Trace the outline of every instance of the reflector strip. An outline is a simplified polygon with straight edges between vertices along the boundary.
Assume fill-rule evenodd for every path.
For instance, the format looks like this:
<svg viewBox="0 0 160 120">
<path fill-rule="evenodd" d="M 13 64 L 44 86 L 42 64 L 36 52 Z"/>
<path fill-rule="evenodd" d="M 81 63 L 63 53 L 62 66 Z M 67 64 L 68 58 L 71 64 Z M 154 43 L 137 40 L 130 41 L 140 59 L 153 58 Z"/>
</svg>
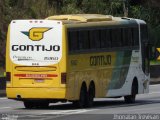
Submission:
<svg viewBox="0 0 160 120">
<path fill-rule="evenodd" d="M 30 78 L 47 78 L 54 77 L 58 77 L 58 75 L 56 74 L 14 74 L 15 77 Z"/>
</svg>

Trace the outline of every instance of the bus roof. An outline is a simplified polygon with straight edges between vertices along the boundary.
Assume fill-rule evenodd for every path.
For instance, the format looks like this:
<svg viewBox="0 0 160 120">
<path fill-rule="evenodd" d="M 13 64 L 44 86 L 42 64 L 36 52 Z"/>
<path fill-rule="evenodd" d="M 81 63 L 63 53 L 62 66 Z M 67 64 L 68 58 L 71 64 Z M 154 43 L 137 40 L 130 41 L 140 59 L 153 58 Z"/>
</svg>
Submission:
<svg viewBox="0 0 160 120">
<path fill-rule="evenodd" d="M 110 15 L 94 14 L 74 14 L 70 15 L 59 15 L 51 16 L 45 19 L 50 20 L 60 20 L 64 22 L 64 23 L 68 21 L 69 23 L 69 21 L 72 22 L 70 21 L 75 22 L 73 21 L 78 22 L 91 22 L 106 21 L 112 21 L 112 16 Z"/>
<path fill-rule="evenodd" d="M 133 26 L 137 25 L 136 19 L 124 17 L 114 17 L 110 15 L 94 14 L 71 14 L 67 15 L 57 15 L 51 16 L 45 19 L 48 20 L 54 20 L 61 21 L 63 24 L 68 25 L 66 26 L 70 28 L 75 27 L 82 27 L 97 26 L 116 25 L 122 25 L 122 26 L 126 25 L 129 26 L 127 25 Z"/>
</svg>

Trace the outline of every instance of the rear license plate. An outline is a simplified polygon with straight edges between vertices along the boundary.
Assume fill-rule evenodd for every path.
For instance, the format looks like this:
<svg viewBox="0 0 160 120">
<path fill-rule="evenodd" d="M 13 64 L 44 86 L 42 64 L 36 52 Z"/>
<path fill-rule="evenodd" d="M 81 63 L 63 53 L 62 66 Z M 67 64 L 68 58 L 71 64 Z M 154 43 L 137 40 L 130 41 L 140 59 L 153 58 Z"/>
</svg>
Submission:
<svg viewBox="0 0 160 120">
<path fill-rule="evenodd" d="M 40 83 L 44 83 L 44 80 L 42 79 L 35 79 L 35 82 Z"/>
</svg>

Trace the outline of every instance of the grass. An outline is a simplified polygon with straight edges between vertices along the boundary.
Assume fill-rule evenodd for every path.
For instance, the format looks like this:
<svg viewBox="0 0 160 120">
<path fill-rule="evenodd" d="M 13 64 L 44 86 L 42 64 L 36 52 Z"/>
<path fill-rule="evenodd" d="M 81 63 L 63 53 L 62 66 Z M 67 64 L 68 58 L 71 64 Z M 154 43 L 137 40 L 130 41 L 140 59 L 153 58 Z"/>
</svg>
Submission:
<svg viewBox="0 0 160 120">
<path fill-rule="evenodd" d="M 160 65 L 160 60 L 151 60 L 150 63 L 150 65 Z"/>
</svg>

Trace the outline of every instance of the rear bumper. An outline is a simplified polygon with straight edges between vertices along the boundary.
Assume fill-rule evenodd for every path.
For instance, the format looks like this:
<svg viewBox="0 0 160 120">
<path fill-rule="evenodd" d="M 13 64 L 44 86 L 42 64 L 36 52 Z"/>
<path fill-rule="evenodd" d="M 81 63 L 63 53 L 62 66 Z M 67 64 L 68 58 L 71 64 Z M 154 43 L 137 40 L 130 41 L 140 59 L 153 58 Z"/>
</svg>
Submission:
<svg viewBox="0 0 160 120">
<path fill-rule="evenodd" d="M 6 88 L 7 97 L 11 99 L 17 99 L 18 96 L 19 98 L 20 99 L 66 99 L 66 88 Z"/>
</svg>

